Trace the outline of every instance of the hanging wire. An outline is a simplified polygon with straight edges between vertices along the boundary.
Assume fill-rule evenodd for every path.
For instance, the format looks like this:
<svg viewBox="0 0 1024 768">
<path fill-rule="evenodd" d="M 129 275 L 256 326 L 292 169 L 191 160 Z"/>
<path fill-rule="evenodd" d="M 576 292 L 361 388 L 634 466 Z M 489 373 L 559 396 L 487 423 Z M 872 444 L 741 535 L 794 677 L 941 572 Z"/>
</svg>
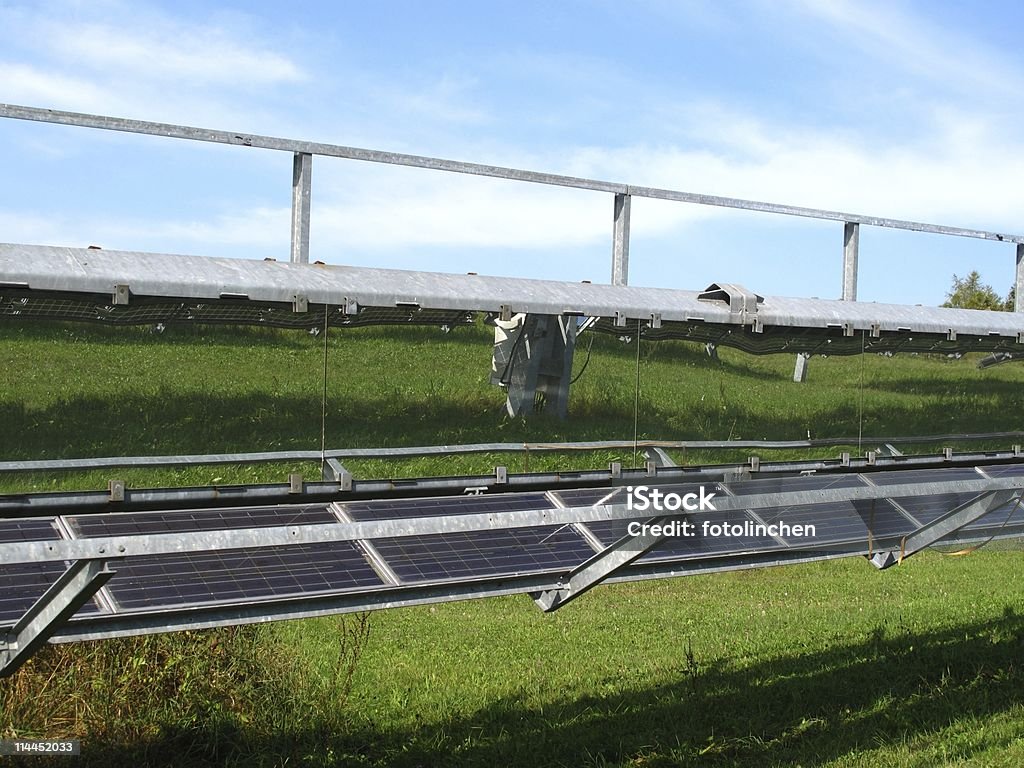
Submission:
<svg viewBox="0 0 1024 768">
<path fill-rule="evenodd" d="M 633 467 L 637 466 L 638 444 L 638 418 L 639 406 L 640 384 L 640 345 L 642 326 L 642 321 L 638 318 L 637 335 L 636 360 L 635 387 L 634 418 L 633 453 Z"/>
<path fill-rule="evenodd" d="M 321 473 L 323 474 L 326 464 L 326 414 L 328 379 L 328 335 L 329 307 L 325 304 L 324 314 L 323 377 L 322 400 L 321 427 Z"/>
<path fill-rule="evenodd" d="M 1024 501 L 1024 497 L 1018 496 L 1015 503 L 1011 508 L 999 528 L 986 539 L 973 545 L 951 552 L 942 552 L 940 549 L 938 553 L 948 557 L 960 557 L 969 555 L 992 542 L 1007 525 Z"/>
<path fill-rule="evenodd" d="M 863 420 L 863 409 L 865 378 L 865 332 L 862 328 L 862 339 L 860 359 L 860 381 L 858 403 L 858 454 L 862 454 Z"/>
<path fill-rule="evenodd" d="M 595 336 L 591 333 L 588 346 L 587 355 L 584 363 L 580 370 L 570 382 L 570 386 L 575 383 L 581 378 L 590 362 L 592 349 Z"/>
</svg>

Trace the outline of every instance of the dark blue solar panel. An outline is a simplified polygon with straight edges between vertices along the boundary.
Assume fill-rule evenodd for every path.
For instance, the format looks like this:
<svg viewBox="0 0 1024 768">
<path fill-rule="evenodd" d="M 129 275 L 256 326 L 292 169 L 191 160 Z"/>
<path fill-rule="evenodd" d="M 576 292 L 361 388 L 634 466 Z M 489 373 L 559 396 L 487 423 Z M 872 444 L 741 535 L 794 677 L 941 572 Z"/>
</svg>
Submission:
<svg viewBox="0 0 1024 768">
<path fill-rule="evenodd" d="M 894 498 L 895 502 L 924 526 L 978 495 L 949 493 Z M 916 470 L 910 473 L 898 471 L 892 471 L 873 473 L 867 476 L 878 486 L 895 485 L 910 483 L 949 482 L 959 480 L 980 480 L 984 477 L 972 468 L 950 468 L 930 470 Z"/>
<path fill-rule="evenodd" d="M 618 504 L 625 503 L 627 491 L 627 486 L 556 490 L 557 495 L 566 507 L 585 506 L 592 506 L 598 504 Z"/>
<path fill-rule="evenodd" d="M 366 560 L 361 550 L 352 542 L 336 542 L 322 545 L 307 545 L 133 558 L 116 565 L 117 575 L 107 584 L 112 596 L 121 608 L 166 607 L 199 603 L 248 600 L 379 587 L 383 582 Z"/>
<path fill-rule="evenodd" d="M 32 606 L 61 575 L 68 568 L 63 562 L 27 563 L 0 565 L 0 623 L 13 624 Z M 53 541 L 62 539 L 52 518 L 32 518 L 13 520 L 0 520 L 0 543 L 10 543 L 26 541 Z M 93 612 L 97 610 L 95 604 L 91 601 L 81 608 L 79 612 Z"/>
<path fill-rule="evenodd" d="M 781 548 L 781 544 L 770 536 L 742 533 L 738 535 L 712 535 L 716 530 L 710 526 L 743 526 L 744 521 L 754 522 L 744 511 L 704 512 L 674 519 L 691 523 L 694 527 L 688 531 L 694 535 L 670 536 L 639 558 L 637 562 L 661 561 Z M 602 504 L 624 504 L 629 490 L 622 486 L 613 488 L 576 489 L 557 492 L 560 500 L 568 507 Z M 586 526 L 604 546 L 608 546 L 629 534 L 629 519 L 589 521 Z M 699 484 L 661 484 L 649 486 L 665 493 L 685 494 L 699 491 Z M 638 515 L 635 521 L 643 522 L 663 514 L 649 510 Z M 717 483 L 706 483 L 707 492 L 721 492 Z M 703 527 L 706 520 L 709 528 Z"/>
<path fill-rule="evenodd" d="M 121 608 L 164 607 L 197 603 L 264 599 L 270 597 L 378 587 L 384 584 L 367 560 L 359 544 L 344 541 L 327 544 L 162 555 L 126 559 L 115 566 L 117 574 L 108 584 L 109 592 Z M 120 513 L 76 516 L 68 519 L 72 529 L 83 538 L 142 534 L 336 523 L 338 519 L 322 504 L 158 512 Z"/>
<path fill-rule="evenodd" d="M 279 505 L 278 506 L 148 512 L 111 513 L 71 516 L 66 518 L 70 527 L 76 535 L 85 538 L 147 534 L 194 532 L 208 530 L 242 529 L 279 526 L 335 523 L 339 521 L 323 504 L 313 505 Z"/>
<path fill-rule="evenodd" d="M 636 562 L 647 562 L 665 560 L 677 560 L 694 557 L 709 557 L 718 555 L 778 549 L 783 546 L 770 537 L 758 535 L 756 531 L 745 526 L 744 522 L 753 522 L 749 515 L 739 509 L 727 512 L 705 512 L 686 517 L 672 518 L 692 523 L 692 536 L 670 536 L 640 557 Z M 628 520 L 617 520 L 586 523 L 606 547 L 627 534 Z M 728 532 L 719 529 L 723 526 L 728 526 Z"/>
<path fill-rule="evenodd" d="M 518 511 L 537 509 L 552 509 L 552 504 L 544 493 L 528 492 L 512 494 L 488 494 L 432 498 L 408 499 L 388 501 L 346 502 L 345 508 L 355 521 L 368 521 L 378 519 L 398 519 L 465 514 Z"/>
<path fill-rule="evenodd" d="M 569 570 L 593 556 L 595 552 L 572 526 L 546 526 L 525 528 L 384 539 L 376 539 L 371 542 L 383 558 L 403 582 L 416 582 L 542 572 L 554 570 Z"/>
<path fill-rule="evenodd" d="M 573 526 L 535 526 L 537 527 L 485 530 L 421 536 L 376 539 L 371 542 L 382 558 L 401 580 L 408 583 L 541 572 L 556 570 L 569 570 L 594 555 L 594 551 Z M 356 521 L 503 512 L 554 508 L 544 493 L 522 493 L 372 502 L 346 503 L 345 510 Z"/>
<path fill-rule="evenodd" d="M 778 549 L 787 545 L 805 547 L 820 545 L 823 550 L 835 551 L 838 545 L 856 543 L 856 551 L 865 550 L 870 538 L 871 544 L 887 541 L 910 532 L 915 526 L 886 500 L 819 504 L 771 509 L 759 509 L 752 515 L 742 512 L 697 513 L 688 518 L 701 535 L 670 537 L 642 557 L 640 562 L 658 559 L 706 556 Z M 841 488 L 863 487 L 863 483 L 853 475 L 812 475 L 808 476 L 770 477 L 728 486 L 739 499 L 746 495 Z M 560 499 L 568 506 L 602 503 L 625 503 L 628 490 L 623 487 L 573 490 L 559 492 Z M 816 527 L 813 536 L 780 535 L 779 540 L 747 525 L 742 535 L 703 535 L 706 531 L 712 534 L 723 530 L 714 526 L 726 523 L 730 532 L 747 521 L 756 527 L 758 519 L 766 525 L 788 524 L 792 533 L 795 525 Z M 591 522 L 586 525 L 606 547 L 627 534 L 628 520 Z M 695 491 L 699 486 L 667 484 L 656 486 L 663 492 L 685 493 Z M 711 489 L 723 496 L 724 492 L 715 483 Z M 658 514 L 649 510 L 644 515 L 649 518 Z M 703 527 L 706 519 L 710 527 Z M 850 550 L 845 545 L 840 551 Z"/>
<path fill-rule="evenodd" d="M 740 483 L 730 484 L 730 491 L 736 496 L 775 493 L 783 493 L 845 488 L 864 487 L 864 483 L 857 475 L 841 474 L 813 474 L 806 475 L 779 477 L 780 476 L 758 477 Z"/>
<path fill-rule="evenodd" d="M 804 535 L 780 533 L 781 537 L 790 545 L 804 548 L 812 546 L 832 551 L 838 547 L 842 551 L 863 551 L 865 544 L 891 543 L 895 539 L 907 534 L 916 528 L 905 516 L 901 514 L 885 499 L 871 501 L 839 502 L 756 510 L 756 514 L 768 525 L 784 523 L 792 528 L 797 525 L 804 526 Z M 808 526 L 814 526 L 814 535 L 807 535 Z M 853 548 L 839 545 L 856 544 Z"/>
<path fill-rule="evenodd" d="M 1016 477 L 1024 475 L 1024 464 L 1010 464 L 1004 465 L 987 466 L 983 467 L 985 474 L 994 477 Z"/>
</svg>

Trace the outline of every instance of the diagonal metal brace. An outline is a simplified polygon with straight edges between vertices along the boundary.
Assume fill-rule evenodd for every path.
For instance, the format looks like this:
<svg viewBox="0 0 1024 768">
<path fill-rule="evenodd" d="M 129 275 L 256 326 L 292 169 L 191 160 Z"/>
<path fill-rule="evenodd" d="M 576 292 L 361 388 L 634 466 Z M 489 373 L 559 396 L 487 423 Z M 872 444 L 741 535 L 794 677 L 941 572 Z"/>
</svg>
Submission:
<svg viewBox="0 0 1024 768">
<path fill-rule="evenodd" d="M 7 630 L 5 642 L 0 642 L 0 678 L 11 675 L 103 586 L 114 574 L 103 560 L 78 560 L 73 562 L 61 576 L 26 612 L 13 627 Z"/>
<path fill-rule="evenodd" d="M 1018 498 L 1021 494 L 1013 489 L 982 494 L 959 506 L 903 538 L 899 549 L 877 553 L 870 558 L 871 563 L 881 570 L 899 563 L 904 559 L 935 543 L 944 537 L 959 530 L 994 510 Z"/>
<path fill-rule="evenodd" d="M 639 536 L 625 536 L 609 546 L 573 570 L 566 579 L 561 580 L 559 588 L 535 594 L 534 600 L 544 612 L 553 611 L 586 592 L 610 576 L 616 571 L 630 564 L 665 539 L 666 535 L 654 535 L 650 533 L 643 533 Z M 669 517 L 659 517 L 644 521 L 643 525 L 654 525 L 664 523 Z"/>
</svg>

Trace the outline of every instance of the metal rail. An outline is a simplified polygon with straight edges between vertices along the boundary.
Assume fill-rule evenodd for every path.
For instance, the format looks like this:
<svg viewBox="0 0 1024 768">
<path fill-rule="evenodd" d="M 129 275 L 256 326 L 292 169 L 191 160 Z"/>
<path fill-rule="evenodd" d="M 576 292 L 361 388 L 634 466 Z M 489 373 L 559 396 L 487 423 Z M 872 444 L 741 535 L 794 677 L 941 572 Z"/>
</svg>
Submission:
<svg viewBox="0 0 1024 768">
<path fill-rule="evenodd" d="M 642 186 L 439 158 L 253 134 L 95 115 L 0 103 L 0 117 L 289 152 L 294 153 L 291 230 L 293 262 L 308 263 L 312 156 L 316 155 L 551 185 L 613 194 L 612 284 L 625 285 L 628 278 L 630 200 L 634 196 L 718 207 L 844 222 L 842 299 L 856 300 L 859 232 L 861 225 L 1016 243 L 1016 312 L 1024 310 L 1024 235 L 942 225 L 847 212 L 711 195 L 668 189 Z"/>
<path fill-rule="evenodd" d="M 77 458 L 67 459 L 0 461 L 0 472 L 67 471 L 138 467 L 169 467 L 265 463 L 291 461 L 321 461 L 327 459 L 394 459 L 491 453 L 550 453 L 632 449 L 717 450 L 787 450 L 858 445 L 865 438 L 837 437 L 800 440 L 724 440 L 686 440 L 678 441 L 654 440 L 628 441 L 624 440 L 559 442 L 486 443 L 421 446 L 333 449 L 324 452 L 313 450 L 154 456 Z M 1024 431 L 869 438 L 868 443 L 881 445 L 971 442 L 1023 438 Z"/>
<path fill-rule="evenodd" d="M 333 458 L 326 463 L 322 480 L 307 481 L 297 474 L 290 474 L 288 482 L 248 485 L 218 485 L 190 487 L 129 488 L 125 482 L 111 479 L 106 490 L 15 493 L 0 495 L 0 518 L 27 517 L 50 514 L 84 514 L 93 512 L 240 506 L 276 503 L 301 503 L 340 500 L 390 499 L 555 489 L 562 488 L 627 486 L 631 484 L 693 481 L 714 482 L 759 477 L 822 473 L 841 473 L 1019 464 L 1024 457 L 1018 445 L 1011 450 L 957 453 L 946 447 L 941 454 L 917 455 L 888 454 L 870 450 L 861 458 L 845 452 L 839 458 L 767 462 L 754 455 L 742 463 L 695 466 L 671 466 L 659 461 L 655 454 L 640 468 L 627 468 L 613 461 L 607 469 L 512 474 L 499 465 L 492 474 L 398 479 L 356 479 Z"/>
<path fill-rule="evenodd" d="M 643 519 L 644 515 L 621 503 L 464 514 L 443 514 L 438 516 L 206 531 L 119 535 L 65 540 L 0 542 L 0 561 L 9 564 L 93 560 L 138 556 L 319 544 L 334 542 L 416 537 L 476 531 L 488 531 L 604 521 Z M 918 481 L 882 486 L 870 485 L 743 495 L 718 495 L 713 505 L 718 512 L 788 508 L 808 505 L 944 494 L 986 494 L 1004 490 L 1018 495 L 1024 489 L 1024 477 L 924 482 Z M 653 517 L 692 516 L 697 514 L 679 511 L 671 515 L 662 513 Z"/>
</svg>

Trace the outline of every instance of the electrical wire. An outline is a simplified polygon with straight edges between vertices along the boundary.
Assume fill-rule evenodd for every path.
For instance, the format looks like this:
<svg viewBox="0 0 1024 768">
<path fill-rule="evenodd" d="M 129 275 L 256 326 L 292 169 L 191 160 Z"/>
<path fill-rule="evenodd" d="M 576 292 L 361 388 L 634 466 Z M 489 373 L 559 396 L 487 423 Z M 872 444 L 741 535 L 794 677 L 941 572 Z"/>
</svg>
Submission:
<svg viewBox="0 0 1024 768">
<path fill-rule="evenodd" d="M 640 346 L 642 326 L 642 321 L 638 318 L 637 333 L 636 364 L 635 389 L 634 416 L 633 455 L 633 464 L 635 467 L 637 463 L 638 447 L 638 421 L 640 386 Z"/>
<path fill-rule="evenodd" d="M 582 376 L 590 362 L 593 343 L 595 338 L 593 334 L 591 334 L 588 346 L 587 356 L 582 367 L 575 377 L 571 379 L 570 386 L 576 383 Z"/>
<path fill-rule="evenodd" d="M 329 307 L 325 304 L 324 313 L 324 338 L 323 357 L 324 361 L 322 399 L 321 428 L 321 470 L 322 474 L 326 466 L 326 413 L 328 381 L 328 335 Z"/>
</svg>

